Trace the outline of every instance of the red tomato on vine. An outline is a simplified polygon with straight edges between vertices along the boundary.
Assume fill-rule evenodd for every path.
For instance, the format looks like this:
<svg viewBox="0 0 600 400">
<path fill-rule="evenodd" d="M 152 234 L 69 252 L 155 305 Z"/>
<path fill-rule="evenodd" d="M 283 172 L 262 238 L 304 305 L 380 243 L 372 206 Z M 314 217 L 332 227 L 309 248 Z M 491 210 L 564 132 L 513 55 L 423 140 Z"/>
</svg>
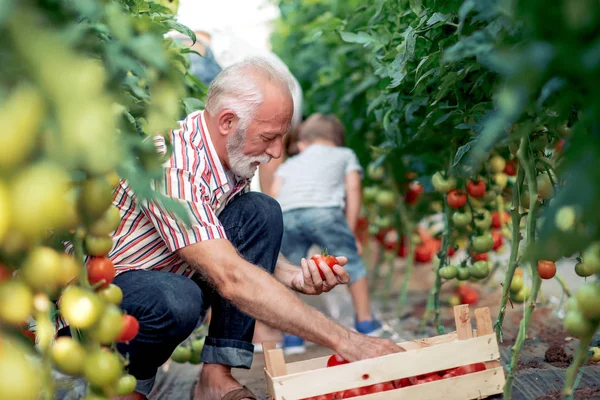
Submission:
<svg viewBox="0 0 600 400">
<path fill-rule="evenodd" d="M 451 208 L 458 209 L 464 206 L 467 202 L 467 196 L 463 191 L 455 189 L 455 190 L 450 191 L 447 196 L 447 200 L 448 204 Z"/>
<path fill-rule="evenodd" d="M 537 264 L 537 268 L 539 276 L 543 279 L 551 279 L 555 276 L 556 272 L 556 266 L 555 262 L 547 260 L 539 260 Z"/>
<path fill-rule="evenodd" d="M 467 184 L 467 191 L 470 196 L 474 198 L 479 198 L 483 197 L 486 191 L 486 185 L 484 181 L 480 179 L 481 180 L 475 181 L 469 181 Z"/>
<path fill-rule="evenodd" d="M 106 286 L 113 282 L 115 275 L 116 270 L 112 262 L 109 258 L 105 257 L 91 257 L 87 263 L 87 270 L 88 280 L 91 285 L 100 284 L 101 288 L 102 287 Z"/>
</svg>

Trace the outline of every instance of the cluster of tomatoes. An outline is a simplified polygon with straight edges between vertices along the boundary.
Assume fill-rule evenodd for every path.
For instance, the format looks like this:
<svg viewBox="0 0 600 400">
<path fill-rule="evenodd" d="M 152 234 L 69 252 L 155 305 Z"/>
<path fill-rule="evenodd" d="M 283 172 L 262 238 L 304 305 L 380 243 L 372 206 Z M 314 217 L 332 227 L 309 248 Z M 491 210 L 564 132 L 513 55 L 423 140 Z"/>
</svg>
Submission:
<svg viewBox="0 0 600 400">
<path fill-rule="evenodd" d="M 352 398 L 365 395 L 393 390 L 415 385 L 423 384 L 439 380 L 452 378 L 468 374 L 486 370 L 485 363 L 475 363 L 467 365 L 440 371 L 433 372 L 421 375 L 404 378 L 346 390 L 338 392 L 321 395 L 303 399 L 304 400 L 334 400 Z M 329 358 L 327 363 L 327 367 L 333 367 L 349 363 L 336 353 Z"/>
<path fill-rule="evenodd" d="M 71 228 L 88 258 L 85 266 L 71 255 L 47 245 L 35 245 L 33 241 L 23 241 L 17 249 L 3 248 L 7 261 L 0 263 L 0 324 L 15 328 L 32 342 L 29 346 L 12 339 L 1 340 L 0 347 L 4 350 L 11 348 L 15 351 L 0 351 L 0 364 L 22 366 L 10 369 L 11 373 L 0 378 L 0 398 L 37 399 L 41 386 L 43 369 L 39 367 L 36 355 L 48 354 L 55 369 L 70 376 L 83 376 L 91 385 L 91 395 L 123 395 L 133 392 L 137 379 L 124 372 L 127 360 L 112 349 L 113 343 L 131 341 L 139 332 L 139 324 L 136 318 L 123 312 L 119 306 L 124 295 L 119 287 L 112 283 L 115 277 L 115 267 L 107 256 L 112 246 L 110 235 L 120 224 L 119 211 L 111 205 L 113 188 L 118 181 L 112 174 L 87 179 L 75 186 L 75 208 L 71 210 L 75 222 Z M 58 316 L 68 324 L 76 335 L 56 337 L 56 327 L 53 321 L 56 311 Z M 46 232 L 29 227 L 26 236 L 43 239 Z M 22 386 L 23 379 L 34 384 Z M 28 326 L 33 320 L 35 324 L 30 331 Z M 13 233 L 19 232 L 13 224 Z M 44 207 L 44 200 L 39 201 Z"/>
</svg>

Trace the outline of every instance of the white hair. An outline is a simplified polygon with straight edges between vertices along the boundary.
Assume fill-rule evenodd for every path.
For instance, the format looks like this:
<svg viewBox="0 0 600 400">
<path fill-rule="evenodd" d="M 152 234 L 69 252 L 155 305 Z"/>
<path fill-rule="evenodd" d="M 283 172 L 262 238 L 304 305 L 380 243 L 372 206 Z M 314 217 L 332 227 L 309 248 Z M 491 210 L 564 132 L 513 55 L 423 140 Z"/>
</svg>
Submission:
<svg viewBox="0 0 600 400">
<path fill-rule="evenodd" d="M 292 98 L 293 79 L 288 72 L 276 67 L 266 59 L 261 57 L 250 57 L 240 62 L 230 65 L 219 73 L 209 86 L 206 103 L 206 111 L 213 115 L 225 109 L 230 109 L 236 114 L 240 121 L 239 123 L 242 129 L 246 129 L 263 100 L 263 96 L 261 92 L 257 78 L 261 77 L 278 86 Z"/>
</svg>

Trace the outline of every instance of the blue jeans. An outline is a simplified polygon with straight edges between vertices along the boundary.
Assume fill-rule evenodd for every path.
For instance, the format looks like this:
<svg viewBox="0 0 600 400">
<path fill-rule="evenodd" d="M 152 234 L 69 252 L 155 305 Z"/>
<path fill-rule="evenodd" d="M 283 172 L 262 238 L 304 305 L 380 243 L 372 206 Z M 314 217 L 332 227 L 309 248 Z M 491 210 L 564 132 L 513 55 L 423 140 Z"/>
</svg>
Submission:
<svg viewBox="0 0 600 400">
<path fill-rule="evenodd" d="M 114 283 L 122 289 L 124 295 L 121 308 L 138 319 L 140 326 L 139 334 L 131 342 L 118 344 L 119 351 L 130 356 L 129 372 L 138 379 L 137 391 L 147 396 L 151 391 L 157 370 L 170 356 L 175 348 L 193 332 L 209 307 L 213 309 L 208 333 L 201 356 L 201 362 L 249 369 L 252 363 L 253 353 L 252 337 L 254 332 L 255 320 L 224 299 L 197 274 L 191 279 L 167 272 L 147 270 L 133 270 L 116 276 Z M 237 197 L 228 204 L 219 217 L 229 239 L 243 258 L 272 274 L 279 254 L 283 229 L 281 208 L 275 200 L 261 193 L 251 192 Z"/>
<path fill-rule="evenodd" d="M 350 284 L 366 277 L 366 268 L 357 250 L 355 238 L 348 225 L 343 210 L 338 207 L 324 207 L 322 208 L 303 208 L 290 210 L 283 213 L 284 231 L 281 247 L 282 254 L 294 264 L 299 265 L 302 258 L 307 256 L 308 251 L 312 245 L 316 245 L 327 250 L 329 254 L 337 256 L 344 256 L 348 258 L 348 262 L 344 267 L 350 276 Z"/>
</svg>

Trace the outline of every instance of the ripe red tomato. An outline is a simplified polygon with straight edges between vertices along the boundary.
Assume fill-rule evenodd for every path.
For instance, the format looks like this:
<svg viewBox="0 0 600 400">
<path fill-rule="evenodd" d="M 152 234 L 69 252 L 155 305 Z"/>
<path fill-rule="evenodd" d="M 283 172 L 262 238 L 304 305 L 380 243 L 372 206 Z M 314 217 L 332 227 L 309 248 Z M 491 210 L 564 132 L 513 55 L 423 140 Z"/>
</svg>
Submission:
<svg viewBox="0 0 600 400">
<path fill-rule="evenodd" d="M 447 254 L 450 258 L 451 257 L 456 253 L 456 250 L 454 246 L 450 245 L 449 247 L 448 245 Z"/>
<path fill-rule="evenodd" d="M 336 353 L 331 356 L 330 357 L 327 362 L 327 367 L 332 367 L 344 364 L 348 364 L 349 362 Z"/>
<path fill-rule="evenodd" d="M 334 394 L 323 394 L 325 395 L 320 395 L 308 398 L 302 399 L 303 400 L 333 400 L 338 398 L 340 397 L 334 397 Z"/>
<path fill-rule="evenodd" d="M 503 238 L 504 240 L 502 233 L 499 231 L 492 231 L 493 241 L 493 248 L 492 248 L 494 251 L 499 249 L 502 246 L 503 242 Z"/>
<path fill-rule="evenodd" d="M 461 366 L 456 368 L 456 376 L 459 376 L 486 370 L 486 367 L 484 363 L 480 362 L 479 363 L 467 364 L 469 365 Z"/>
<path fill-rule="evenodd" d="M 367 394 L 369 394 L 368 387 L 359 387 L 361 388 L 356 388 L 345 390 L 341 393 L 341 397 L 338 398 L 342 399 L 345 399 L 360 396 Z"/>
<path fill-rule="evenodd" d="M 389 231 L 395 231 L 395 229 L 393 228 L 382 228 L 384 229 L 380 229 L 378 233 L 375 235 L 375 239 L 380 243 L 384 243 L 384 240 Z"/>
<path fill-rule="evenodd" d="M 414 258 L 415 261 L 421 263 L 426 263 L 431 261 L 433 257 L 433 251 L 431 247 L 431 246 L 426 243 L 422 243 L 422 244 L 416 246 Z"/>
<path fill-rule="evenodd" d="M 472 253 L 471 255 L 472 259 L 474 262 L 481 261 L 488 261 L 488 253 Z"/>
<path fill-rule="evenodd" d="M 325 279 L 325 274 L 321 271 L 320 267 L 320 263 L 323 262 L 333 271 L 333 266 L 337 264 L 337 260 L 334 256 L 319 254 L 312 256 L 311 258 L 315 263 L 319 269 L 319 273 L 322 279 Z"/>
<path fill-rule="evenodd" d="M 478 292 L 474 289 L 470 289 L 469 287 L 469 290 L 467 290 L 460 294 L 461 305 L 462 304 L 466 304 L 470 305 L 475 304 L 478 300 Z"/>
<path fill-rule="evenodd" d="M 537 264 L 537 268 L 539 276 L 543 279 L 550 279 L 554 277 L 556 273 L 556 266 L 555 262 L 547 260 L 539 260 Z"/>
<path fill-rule="evenodd" d="M 501 223 L 500 216 L 498 212 L 493 212 L 492 215 L 492 227 L 497 229 L 501 228 Z M 502 223 L 506 224 L 510 219 L 510 215 L 507 211 L 503 211 Z"/>
<path fill-rule="evenodd" d="M 503 172 L 507 175 L 510 176 L 515 176 L 517 171 L 516 170 L 516 166 L 514 160 L 508 160 L 506 163 L 505 167 Z"/>
<path fill-rule="evenodd" d="M 391 382 L 383 382 L 381 383 L 375 384 L 368 387 L 367 388 L 369 394 L 383 392 L 391 390 L 394 390 L 395 388 L 394 384 Z"/>
<path fill-rule="evenodd" d="M 455 189 L 455 190 L 450 191 L 447 196 L 447 200 L 448 204 L 451 208 L 458 209 L 464 206 L 467 202 L 467 196 L 463 191 Z"/>
<path fill-rule="evenodd" d="M 469 181 L 467 184 L 467 191 L 470 196 L 474 198 L 479 198 L 483 197 L 486 191 L 486 185 L 484 181 L 480 179 L 481 180 L 475 181 Z"/>
<path fill-rule="evenodd" d="M 458 376 L 457 373 L 457 368 L 453 368 L 448 370 L 442 375 L 442 379 L 447 379 L 452 378 Z"/>
<path fill-rule="evenodd" d="M 430 382 L 440 380 L 442 379 L 439 374 L 435 373 L 427 374 L 427 375 L 421 379 L 417 379 L 416 384 L 416 385 Z"/>
<path fill-rule="evenodd" d="M 403 379 L 399 379 L 392 381 L 392 382 L 395 388 L 398 388 L 407 387 L 412 385 L 411 380 L 411 378 L 401 378 Z M 413 381 L 417 382 L 416 381 L 416 380 L 413 376 Z"/>
<path fill-rule="evenodd" d="M 422 185 L 418 182 L 415 181 L 410 183 L 407 191 L 405 194 L 405 201 L 406 203 L 411 205 L 417 203 L 421 195 L 424 191 L 424 189 Z"/>
<path fill-rule="evenodd" d="M 113 282 L 115 275 L 116 270 L 112 262 L 109 258 L 105 257 L 91 257 L 87 263 L 87 268 L 88 280 L 91 285 L 93 285 L 101 283 L 100 287 L 106 286 Z"/>
<path fill-rule="evenodd" d="M 118 342 L 127 342 L 135 338 L 139 331 L 139 324 L 138 320 L 134 317 L 125 313 L 123 316 L 123 327 L 119 335 L 116 340 Z"/>
</svg>

